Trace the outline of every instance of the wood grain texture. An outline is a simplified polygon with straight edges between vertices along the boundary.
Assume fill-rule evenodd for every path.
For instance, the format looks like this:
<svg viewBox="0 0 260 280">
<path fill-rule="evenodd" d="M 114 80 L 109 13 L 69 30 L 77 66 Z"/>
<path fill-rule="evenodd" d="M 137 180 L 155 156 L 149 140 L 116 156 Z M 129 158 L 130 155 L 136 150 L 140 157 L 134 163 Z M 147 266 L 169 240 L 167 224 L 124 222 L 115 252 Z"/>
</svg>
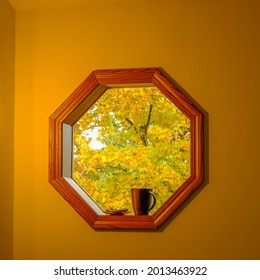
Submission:
<svg viewBox="0 0 260 280">
<path fill-rule="evenodd" d="M 139 69 L 94 70 L 81 84 L 59 107 L 50 117 L 49 122 L 49 182 L 63 197 L 86 221 L 93 229 L 141 229 L 154 230 L 159 228 L 203 181 L 203 114 L 191 101 L 188 97 L 179 90 L 172 80 L 167 77 L 163 73 L 159 68 L 143 68 Z M 182 185 L 153 215 L 143 216 L 139 216 L 123 215 L 119 216 L 107 215 L 98 215 L 62 176 L 62 152 L 63 148 L 62 137 L 62 125 L 65 123 L 72 126 L 78 119 L 97 99 L 111 85 L 130 86 L 134 84 L 141 86 L 144 84 L 151 84 L 155 86 L 189 118 L 191 123 L 191 175 Z"/>
</svg>

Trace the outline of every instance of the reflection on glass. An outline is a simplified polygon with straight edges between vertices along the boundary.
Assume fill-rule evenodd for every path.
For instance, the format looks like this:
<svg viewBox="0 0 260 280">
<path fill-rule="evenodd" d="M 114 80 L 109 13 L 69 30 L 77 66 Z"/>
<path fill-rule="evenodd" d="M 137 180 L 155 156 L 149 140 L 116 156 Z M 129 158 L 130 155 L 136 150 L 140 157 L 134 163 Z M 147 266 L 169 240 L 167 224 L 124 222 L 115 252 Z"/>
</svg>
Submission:
<svg viewBox="0 0 260 280">
<path fill-rule="evenodd" d="M 103 210 L 128 208 L 133 215 L 131 200 L 131 187 L 152 188 L 157 198 L 157 203 L 152 212 L 156 211 L 185 181 L 190 175 L 190 120 L 155 87 L 136 87 L 134 88 L 110 88 L 97 100 L 73 126 L 74 135 L 73 146 L 73 178 L 82 188 Z"/>
</svg>

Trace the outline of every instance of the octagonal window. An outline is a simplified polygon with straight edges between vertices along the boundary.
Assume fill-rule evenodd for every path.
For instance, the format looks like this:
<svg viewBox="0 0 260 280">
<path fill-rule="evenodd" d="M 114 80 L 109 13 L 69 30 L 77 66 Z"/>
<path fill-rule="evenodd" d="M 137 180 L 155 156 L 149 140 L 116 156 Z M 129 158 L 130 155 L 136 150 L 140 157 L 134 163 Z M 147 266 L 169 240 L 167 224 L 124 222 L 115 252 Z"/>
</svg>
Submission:
<svg viewBox="0 0 260 280">
<path fill-rule="evenodd" d="M 109 88 L 103 94 L 80 118 L 73 126 L 73 178 L 78 184 L 104 211 L 114 209 L 112 210 L 129 209 L 129 214 L 133 214 L 130 188 L 151 188 L 156 196 L 156 203 L 150 214 L 154 213 L 190 176 L 190 121 L 170 100 L 155 87 L 139 87 L 127 88 Z"/>
<path fill-rule="evenodd" d="M 115 228 L 140 229 L 158 229 L 171 215 L 203 181 L 203 116 L 201 112 L 177 87 L 174 82 L 170 79 L 157 68 L 140 69 L 98 70 L 92 72 L 75 91 L 50 117 L 50 147 L 49 180 L 52 185 L 81 216 L 95 229 L 111 229 Z M 156 197 L 156 205 L 146 213 L 137 213 L 136 206 L 142 199 L 139 190 L 133 195 L 131 190 L 142 189 L 144 194 L 151 191 Z M 145 204 L 149 206 L 147 201 L 141 201 Z"/>
</svg>

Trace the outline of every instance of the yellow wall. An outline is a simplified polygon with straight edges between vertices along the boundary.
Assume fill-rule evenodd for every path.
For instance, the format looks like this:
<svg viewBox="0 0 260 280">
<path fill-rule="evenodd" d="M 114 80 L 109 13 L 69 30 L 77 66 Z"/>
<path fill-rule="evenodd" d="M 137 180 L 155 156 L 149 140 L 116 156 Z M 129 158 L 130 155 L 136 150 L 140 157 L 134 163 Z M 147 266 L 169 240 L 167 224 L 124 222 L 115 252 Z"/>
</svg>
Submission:
<svg viewBox="0 0 260 280">
<path fill-rule="evenodd" d="M 182 0 L 138 1 L 133 5 L 130 0 L 119 3 L 101 5 L 93 3 L 81 8 L 17 12 L 16 30 L 16 84 L 15 139 L 14 240 L 14 259 L 255 259 L 260 258 L 260 226 L 259 216 L 260 212 L 259 155 L 259 111 L 260 97 L 259 68 L 260 62 L 259 13 L 260 1 L 211 0 Z M 83 80 L 94 69 L 137 67 L 160 66 L 178 82 L 208 113 L 209 117 L 207 166 L 209 171 L 208 183 L 190 199 L 173 217 L 167 227 L 158 232 L 104 231 L 94 232 L 48 183 L 48 118 L 61 103 Z"/>
<path fill-rule="evenodd" d="M 14 130 L 14 65 L 15 29 L 15 11 L 7 1 L 8 0 L 0 0 L 0 259 L 12 259 L 13 225 L 13 197 L 14 159 L 14 142 L 13 140 Z"/>
</svg>

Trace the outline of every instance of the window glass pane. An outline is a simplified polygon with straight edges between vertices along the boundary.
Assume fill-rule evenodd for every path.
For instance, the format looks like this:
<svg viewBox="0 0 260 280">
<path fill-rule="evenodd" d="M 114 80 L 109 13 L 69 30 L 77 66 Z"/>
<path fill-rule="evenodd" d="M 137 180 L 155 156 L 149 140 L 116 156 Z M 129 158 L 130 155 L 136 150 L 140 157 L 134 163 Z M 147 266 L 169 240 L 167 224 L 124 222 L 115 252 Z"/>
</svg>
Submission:
<svg viewBox="0 0 260 280">
<path fill-rule="evenodd" d="M 132 187 L 152 188 L 157 198 L 157 203 L 151 213 L 157 210 L 187 179 L 190 175 L 190 120 L 170 101 L 155 87 L 135 87 L 131 88 L 109 88 L 85 113 L 73 126 L 73 178 L 84 191 L 104 210 L 115 209 L 127 209 L 133 214 L 130 191 Z"/>
</svg>

